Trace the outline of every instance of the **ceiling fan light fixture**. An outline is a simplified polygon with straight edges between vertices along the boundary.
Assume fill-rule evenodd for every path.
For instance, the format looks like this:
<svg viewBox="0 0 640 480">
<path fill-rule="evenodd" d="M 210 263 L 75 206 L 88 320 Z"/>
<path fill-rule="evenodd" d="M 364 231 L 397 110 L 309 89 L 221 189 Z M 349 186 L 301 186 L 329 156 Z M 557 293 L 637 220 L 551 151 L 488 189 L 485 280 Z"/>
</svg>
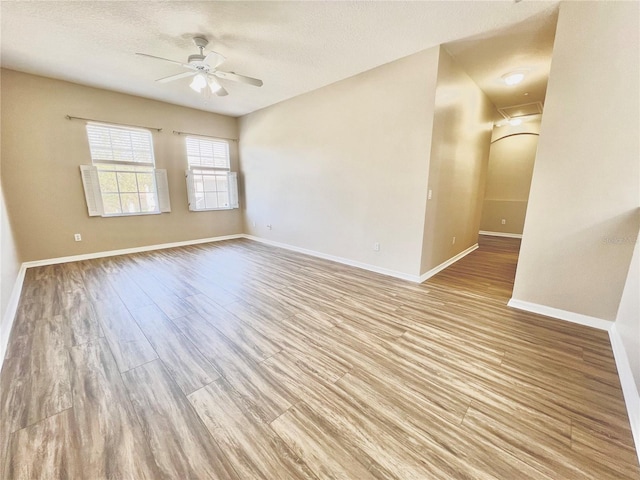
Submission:
<svg viewBox="0 0 640 480">
<path fill-rule="evenodd" d="M 216 93 L 223 87 L 218 82 L 213 79 L 209 82 L 209 87 L 212 93 Z"/>
<path fill-rule="evenodd" d="M 515 71 L 506 74 L 502 76 L 502 79 L 507 86 L 511 86 L 519 84 L 524 79 L 525 75 L 526 74 L 522 71 Z"/>
<path fill-rule="evenodd" d="M 199 93 L 201 92 L 203 88 L 207 86 L 207 81 L 204 75 L 202 74 L 199 74 L 195 75 L 193 80 L 190 85 L 190 88 Z"/>
</svg>

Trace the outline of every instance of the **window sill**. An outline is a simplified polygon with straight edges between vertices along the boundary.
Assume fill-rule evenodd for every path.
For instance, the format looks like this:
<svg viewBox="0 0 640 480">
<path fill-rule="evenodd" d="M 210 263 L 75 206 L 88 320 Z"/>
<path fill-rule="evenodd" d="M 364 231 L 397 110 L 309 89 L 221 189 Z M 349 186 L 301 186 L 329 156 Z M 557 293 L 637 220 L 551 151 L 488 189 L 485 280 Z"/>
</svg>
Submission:
<svg viewBox="0 0 640 480">
<path fill-rule="evenodd" d="M 156 212 L 143 212 L 129 213 L 107 214 L 101 215 L 102 218 L 126 217 L 140 216 L 155 215 L 159 215 L 163 213 L 163 212 L 158 211 Z"/>
<path fill-rule="evenodd" d="M 221 207 L 223 208 L 219 208 L 199 209 L 195 209 L 191 210 L 190 208 L 190 212 L 198 212 L 217 211 L 232 210 L 239 207 Z"/>
</svg>

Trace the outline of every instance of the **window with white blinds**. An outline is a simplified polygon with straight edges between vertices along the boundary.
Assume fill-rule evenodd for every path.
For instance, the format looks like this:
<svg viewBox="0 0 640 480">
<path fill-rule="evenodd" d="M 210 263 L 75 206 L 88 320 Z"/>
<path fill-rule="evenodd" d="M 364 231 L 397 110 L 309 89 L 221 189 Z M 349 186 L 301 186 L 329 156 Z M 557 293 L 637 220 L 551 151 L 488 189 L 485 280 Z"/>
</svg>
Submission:
<svg viewBox="0 0 640 480">
<path fill-rule="evenodd" d="M 238 208 L 237 183 L 236 173 L 230 171 L 229 143 L 224 140 L 186 137 L 186 148 L 188 167 L 186 173 L 189 209 L 193 211 L 219 210 L 224 209 Z"/>
<path fill-rule="evenodd" d="M 154 159 L 152 137 L 148 130 L 129 128 L 89 123 L 86 127 L 93 163 L 133 163 L 154 167 Z"/>
<path fill-rule="evenodd" d="M 229 146 L 227 141 L 221 140 L 215 140 L 203 139 L 191 137 L 186 137 L 187 158 L 189 167 L 204 167 L 230 170 Z"/>
<path fill-rule="evenodd" d="M 89 216 L 114 216 L 152 214 L 170 211 L 169 195 L 166 170 L 155 169 L 152 135 L 148 130 L 95 123 L 88 123 L 86 127 L 90 150 L 92 165 L 81 165 L 81 170 Z"/>
</svg>

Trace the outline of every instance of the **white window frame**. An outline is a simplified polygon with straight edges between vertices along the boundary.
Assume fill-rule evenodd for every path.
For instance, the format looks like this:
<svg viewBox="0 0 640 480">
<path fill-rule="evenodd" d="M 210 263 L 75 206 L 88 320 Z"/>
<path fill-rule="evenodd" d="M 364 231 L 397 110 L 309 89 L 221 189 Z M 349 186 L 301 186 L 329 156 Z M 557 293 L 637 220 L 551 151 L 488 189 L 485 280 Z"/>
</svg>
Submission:
<svg viewBox="0 0 640 480">
<path fill-rule="evenodd" d="M 190 135 L 185 138 L 185 150 L 187 158 L 187 168 L 185 172 L 187 187 L 189 210 L 196 212 L 234 209 L 239 207 L 237 188 L 237 172 L 231 172 L 229 146 L 228 140 L 211 137 L 202 137 Z M 216 199 L 216 207 L 206 207 L 207 193 L 211 199 L 214 195 Z M 226 191 L 217 189 L 218 183 L 222 179 L 226 187 Z M 205 183 L 217 185 L 215 190 L 206 190 Z M 216 156 L 216 144 L 218 151 L 222 145 L 224 149 L 224 155 Z M 202 154 L 203 147 L 211 150 L 211 155 Z M 219 206 L 221 195 L 227 205 Z M 199 200 L 206 202 L 204 207 L 198 207 Z M 208 182 L 204 181 L 208 178 Z"/>
<path fill-rule="evenodd" d="M 93 122 L 88 122 L 86 126 L 92 165 L 80 165 L 80 167 L 89 216 L 116 217 L 160 214 L 171 211 L 166 170 L 155 168 L 155 157 L 153 149 L 153 138 L 150 131 L 145 129 Z M 136 173 L 136 184 L 139 180 L 137 174 L 152 173 L 153 184 L 152 191 L 143 191 L 136 185 L 138 191 L 132 192 L 120 192 L 119 174 L 129 174 Z M 125 212 L 122 203 L 122 195 L 127 193 L 136 193 L 138 197 L 138 208 L 142 208 L 141 194 L 153 194 L 154 210 L 147 211 Z M 106 144 L 101 145 L 93 142 L 91 130 L 100 128 L 109 132 L 129 133 L 130 145 L 115 145 L 111 140 Z M 116 176 L 116 191 L 110 192 L 102 192 L 100 177 L 100 172 L 113 172 Z M 121 205 L 120 212 L 105 212 L 103 195 L 112 195 L 117 194 Z M 131 136 L 134 132 L 141 141 L 140 148 L 135 149 L 134 140 Z M 151 161 L 135 161 L 137 155 L 145 156 Z M 118 170 L 118 167 L 137 167 L 139 168 Z M 128 158 L 134 161 L 124 160 L 117 159 L 118 156 Z"/>
</svg>

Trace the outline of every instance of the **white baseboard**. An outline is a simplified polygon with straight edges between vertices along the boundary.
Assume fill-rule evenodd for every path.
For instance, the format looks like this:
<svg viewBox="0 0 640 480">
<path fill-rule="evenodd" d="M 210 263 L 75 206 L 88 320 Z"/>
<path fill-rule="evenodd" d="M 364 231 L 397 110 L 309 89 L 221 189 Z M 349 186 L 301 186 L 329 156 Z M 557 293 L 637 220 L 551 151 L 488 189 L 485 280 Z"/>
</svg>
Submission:
<svg viewBox="0 0 640 480">
<path fill-rule="evenodd" d="M 357 261 L 295 246 L 246 234 L 242 237 L 273 246 L 324 259 L 385 275 L 417 283 L 421 283 L 438 273 L 478 248 L 478 244 L 474 245 L 425 273 L 419 276 L 405 273 Z"/>
<path fill-rule="evenodd" d="M 510 233 L 502 232 L 482 231 L 483 230 L 479 231 L 480 236 L 481 235 L 493 236 L 502 237 L 515 238 L 522 239 L 522 234 Z"/>
<path fill-rule="evenodd" d="M 614 322 L 577 313 L 563 310 L 534 303 L 511 298 L 507 305 L 510 307 L 562 320 L 603 330 L 609 330 Z"/>
<path fill-rule="evenodd" d="M 26 272 L 26 268 L 23 263 L 17 274 L 7 307 L 2 318 L 2 328 L 0 332 L 0 370 L 1 370 L 6 353 L 11 332 L 15 319 Z"/>
<path fill-rule="evenodd" d="M 463 251 L 432 269 L 423 274 L 419 278 L 419 283 L 422 283 L 446 268 L 459 260 L 479 248 L 477 243 Z"/>
<path fill-rule="evenodd" d="M 418 276 L 380 267 L 362 262 L 357 261 L 324 253 L 271 240 L 246 234 L 242 237 L 255 241 L 288 250 L 328 260 L 381 274 L 417 283 L 420 281 Z"/>
<path fill-rule="evenodd" d="M 622 340 L 614 323 L 609 330 L 609 336 L 617 368 L 626 406 L 636 450 L 640 463 L 640 396 L 639 385 L 636 385 L 634 378 Z"/>
<path fill-rule="evenodd" d="M 22 264 L 27 268 L 64 263 L 128 254 L 185 246 L 234 239 L 243 238 L 244 234 L 235 234 L 231 235 L 206 238 L 176 242 L 129 248 L 116 250 L 96 252 L 92 253 L 70 256 L 53 258 L 26 262 Z"/>
</svg>

